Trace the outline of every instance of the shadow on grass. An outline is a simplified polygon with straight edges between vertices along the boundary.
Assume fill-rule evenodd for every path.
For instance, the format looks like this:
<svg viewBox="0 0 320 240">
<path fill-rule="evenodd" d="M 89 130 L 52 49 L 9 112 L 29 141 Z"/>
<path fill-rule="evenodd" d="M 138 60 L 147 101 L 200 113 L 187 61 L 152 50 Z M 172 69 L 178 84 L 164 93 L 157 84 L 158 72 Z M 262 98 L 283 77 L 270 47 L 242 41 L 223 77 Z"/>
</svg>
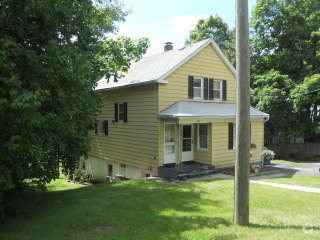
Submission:
<svg viewBox="0 0 320 240">
<path fill-rule="evenodd" d="M 120 239 L 159 239 L 164 236 L 169 239 L 179 239 L 181 232 L 232 225 L 230 221 L 220 217 L 207 217 L 204 208 L 216 209 L 223 208 L 225 204 L 223 201 L 206 198 L 203 190 L 198 185 L 188 184 L 164 184 L 147 181 L 137 181 L 133 180 L 114 183 L 101 184 L 75 189 L 42 193 L 37 196 L 37 204 L 32 208 L 27 216 L 9 220 L 5 225 L 0 226 L 0 239 L 7 239 L 93 239 L 100 239 L 104 237 Z M 103 228 L 103 226 L 116 226 L 114 229 Z M 219 239 L 229 239 L 222 234 Z M 104 232 L 100 229 L 109 229 Z"/>
<path fill-rule="evenodd" d="M 320 230 L 320 227 L 318 226 L 308 226 L 288 225 L 284 225 L 276 226 L 278 225 L 261 224 L 250 224 L 249 226 L 250 228 L 263 229 L 277 230 L 278 229 L 289 229 L 306 230 Z"/>
</svg>

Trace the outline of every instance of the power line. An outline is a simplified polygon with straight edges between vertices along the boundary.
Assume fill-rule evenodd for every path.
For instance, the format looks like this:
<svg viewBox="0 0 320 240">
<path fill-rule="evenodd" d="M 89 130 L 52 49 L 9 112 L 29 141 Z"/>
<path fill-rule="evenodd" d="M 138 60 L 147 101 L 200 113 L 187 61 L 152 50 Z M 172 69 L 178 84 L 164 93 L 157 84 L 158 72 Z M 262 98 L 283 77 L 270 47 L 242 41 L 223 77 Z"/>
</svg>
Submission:
<svg viewBox="0 0 320 240">
<path fill-rule="evenodd" d="M 286 96 L 275 95 L 269 94 L 259 94 L 256 96 L 260 97 L 258 96 L 267 96 L 279 98 L 289 98 L 293 99 L 296 97 Z M 304 95 L 315 92 L 320 91 L 320 88 L 307 92 L 303 93 L 304 92 L 299 93 Z"/>
<path fill-rule="evenodd" d="M 313 71 L 297 81 L 297 83 L 293 82 L 287 86 L 283 88 L 281 88 L 281 90 L 291 87 L 292 85 L 296 85 L 302 83 L 300 81 L 304 80 L 305 78 L 311 75 L 320 69 L 320 67 L 319 67 Z"/>
</svg>

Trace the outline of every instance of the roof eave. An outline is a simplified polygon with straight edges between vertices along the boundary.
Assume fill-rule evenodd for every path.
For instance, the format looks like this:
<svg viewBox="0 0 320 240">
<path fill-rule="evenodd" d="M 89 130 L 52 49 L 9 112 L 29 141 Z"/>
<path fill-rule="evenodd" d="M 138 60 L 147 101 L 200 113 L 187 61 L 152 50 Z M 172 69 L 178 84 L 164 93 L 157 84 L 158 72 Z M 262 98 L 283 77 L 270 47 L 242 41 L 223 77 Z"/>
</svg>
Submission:
<svg viewBox="0 0 320 240">
<path fill-rule="evenodd" d="M 155 79 L 151 80 L 142 82 L 138 82 L 125 85 L 110 87 L 102 89 L 96 89 L 95 91 L 99 92 L 101 91 L 105 91 L 117 89 L 130 87 L 144 85 L 152 84 L 157 83 L 165 83 L 169 82 L 165 80 L 160 80 L 162 81 Z"/>
<path fill-rule="evenodd" d="M 231 115 L 221 115 L 223 114 L 217 115 L 208 114 L 200 115 L 192 115 L 190 114 L 186 115 L 174 114 L 170 115 L 164 114 L 158 114 L 159 117 L 164 118 L 196 118 L 194 117 L 201 118 L 211 118 L 209 117 L 216 118 L 235 118 L 236 116 L 235 114 Z M 269 115 L 268 114 L 258 115 L 252 114 L 251 113 L 250 118 L 262 118 L 269 117 Z"/>
</svg>

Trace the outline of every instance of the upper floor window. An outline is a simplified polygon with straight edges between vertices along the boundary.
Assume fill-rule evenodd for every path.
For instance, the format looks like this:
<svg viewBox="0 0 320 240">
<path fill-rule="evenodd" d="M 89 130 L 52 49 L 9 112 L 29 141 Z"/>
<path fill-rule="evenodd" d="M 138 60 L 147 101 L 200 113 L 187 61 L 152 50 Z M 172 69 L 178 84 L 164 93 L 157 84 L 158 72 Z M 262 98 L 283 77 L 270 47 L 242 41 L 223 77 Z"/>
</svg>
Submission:
<svg viewBox="0 0 320 240">
<path fill-rule="evenodd" d="M 202 78 L 194 77 L 193 82 L 193 98 L 196 99 L 203 99 L 203 80 Z"/>
<path fill-rule="evenodd" d="M 216 80 L 209 78 L 203 78 L 199 77 L 189 76 L 188 81 L 188 95 L 189 99 L 196 99 L 213 100 L 226 101 L 227 99 L 227 81 L 225 80 Z"/>
<path fill-rule="evenodd" d="M 114 103 L 114 108 L 115 122 L 127 122 L 127 102 L 123 102 L 119 103 Z"/>
<path fill-rule="evenodd" d="M 213 87 L 213 99 L 216 100 L 221 100 L 222 92 L 222 81 L 220 80 L 214 80 Z"/>
<path fill-rule="evenodd" d="M 106 120 L 104 121 L 98 121 L 98 124 L 97 122 L 95 133 L 101 135 L 108 135 L 108 121 Z"/>
<path fill-rule="evenodd" d="M 123 121 L 124 119 L 124 103 L 118 103 L 118 121 Z"/>
</svg>

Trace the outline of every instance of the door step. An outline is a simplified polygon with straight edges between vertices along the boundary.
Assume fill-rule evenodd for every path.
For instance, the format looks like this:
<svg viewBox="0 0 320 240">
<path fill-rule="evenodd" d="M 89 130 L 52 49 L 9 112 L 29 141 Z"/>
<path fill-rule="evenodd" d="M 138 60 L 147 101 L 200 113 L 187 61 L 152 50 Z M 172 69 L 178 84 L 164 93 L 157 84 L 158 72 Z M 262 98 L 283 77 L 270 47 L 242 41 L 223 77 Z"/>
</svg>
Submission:
<svg viewBox="0 0 320 240">
<path fill-rule="evenodd" d="M 184 169 L 178 169 L 171 166 L 160 166 L 158 169 L 159 176 L 166 179 L 176 179 L 185 180 L 189 178 L 192 178 L 199 177 L 212 174 L 217 173 L 220 171 L 216 170 L 214 166 L 205 164 L 196 163 L 192 166 L 184 167 Z"/>
</svg>

